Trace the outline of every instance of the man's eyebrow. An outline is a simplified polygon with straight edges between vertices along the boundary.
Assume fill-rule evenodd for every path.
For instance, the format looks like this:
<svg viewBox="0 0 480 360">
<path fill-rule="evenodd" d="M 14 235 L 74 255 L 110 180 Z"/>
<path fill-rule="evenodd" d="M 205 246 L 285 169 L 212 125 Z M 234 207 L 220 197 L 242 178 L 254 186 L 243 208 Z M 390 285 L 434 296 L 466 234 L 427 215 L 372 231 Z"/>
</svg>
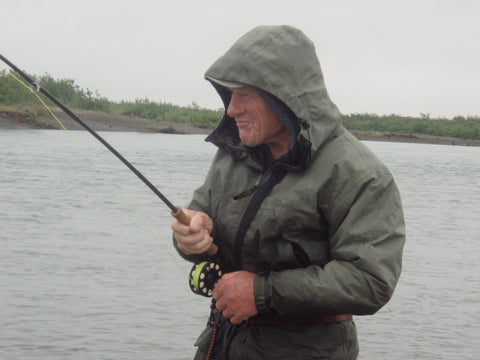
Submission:
<svg viewBox="0 0 480 360">
<path fill-rule="evenodd" d="M 254 90 L 249 86 L 248 85 L 246 86 L 235 88 L 228 88 L 231 93 L 235 93 L 248 94 L 252 92 L 251 90 Z"/>
</svg>

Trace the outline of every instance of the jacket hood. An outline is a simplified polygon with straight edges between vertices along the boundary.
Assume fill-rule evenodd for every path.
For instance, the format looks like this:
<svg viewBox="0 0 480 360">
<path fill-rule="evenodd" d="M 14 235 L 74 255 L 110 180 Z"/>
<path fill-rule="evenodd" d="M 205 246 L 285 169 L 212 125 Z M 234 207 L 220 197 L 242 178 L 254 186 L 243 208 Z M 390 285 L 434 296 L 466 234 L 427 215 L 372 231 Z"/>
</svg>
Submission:
<svg viewBox="0 0 480 360">
<path fill-rule="evenodd" d="M 222 147 L 226 143 L 235 144 L 237 156 L 240 142 L 234 120 L 226 114 L 231 94 L 227 87 L 221 84 L 243 84 L 255 87 L 265 101 L 272 107 L 268 100 L 272 96 L 280 101 L 276 102 L 282 110 L 281 116 L 273 109 L 281 121 L 285 122 L 289 129 L 296 129 L 293 135 L 293 143 L 298 145 L 303 154 L 298 161 L 306 163 L 312 152 L 316 150 L 335 133 L 335 129 L 341 124 L 341 114 L 330 99 L 325 86 L 322 72 L 313 43 L 299 30 L 290 26 L 259 26 L 244 35 L 206 71 L 205 78 L 211 82 L 221 97 L 225 107 L 225 114 L 220 125 L 207 139 Z M 249 154 L 243 153 L 237 157 L 245 159 Z M 289 113 L 282 104 L 295 116 L 283 116 Z"/>
</svg>

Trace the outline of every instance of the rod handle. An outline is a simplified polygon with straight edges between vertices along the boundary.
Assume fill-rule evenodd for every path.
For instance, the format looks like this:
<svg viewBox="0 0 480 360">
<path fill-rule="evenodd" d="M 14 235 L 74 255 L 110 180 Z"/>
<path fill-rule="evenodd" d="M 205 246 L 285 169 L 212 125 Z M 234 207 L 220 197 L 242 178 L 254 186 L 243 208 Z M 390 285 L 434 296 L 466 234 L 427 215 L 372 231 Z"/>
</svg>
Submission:
<svg viewBox="0 0 480 360">
<path fill-rule="evenodd" d="M 171 215 L 177 219 L 180 223 L 186 226 L 190 225 L 190 217 L 185 213 L 181 207 L 176 207 L 176 211 L 172 210 Z M 211 256 L 215 255 L 218 251 L 218 247 L 217 245 L 212 243 L 212 244 L 208 251 L 207 250 L 207 254 Z"/>
</svg>

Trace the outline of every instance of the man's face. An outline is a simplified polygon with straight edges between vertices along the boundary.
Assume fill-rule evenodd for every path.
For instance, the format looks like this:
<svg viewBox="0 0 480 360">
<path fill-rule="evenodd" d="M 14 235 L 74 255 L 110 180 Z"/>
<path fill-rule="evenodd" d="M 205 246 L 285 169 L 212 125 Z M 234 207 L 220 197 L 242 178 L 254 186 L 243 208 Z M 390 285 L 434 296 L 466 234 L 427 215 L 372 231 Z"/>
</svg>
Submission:
<svg viewBox="0 0 480 360">
<path fill-rule="evenodd" d="M 230 88 L 232 94 L 230 103 L 227 110 L 227 114 L 234 119 L 238 128 L 240 138 L 245 145 L 252 147 L 262 144 L 267 144 L 272 151 L 272 146 L 283 145 L 288 147 L 290 143 L 290 133 L 286 127 L 277 117 L 252 86 L 246 86 L 238 88 Z"/>
</svg>

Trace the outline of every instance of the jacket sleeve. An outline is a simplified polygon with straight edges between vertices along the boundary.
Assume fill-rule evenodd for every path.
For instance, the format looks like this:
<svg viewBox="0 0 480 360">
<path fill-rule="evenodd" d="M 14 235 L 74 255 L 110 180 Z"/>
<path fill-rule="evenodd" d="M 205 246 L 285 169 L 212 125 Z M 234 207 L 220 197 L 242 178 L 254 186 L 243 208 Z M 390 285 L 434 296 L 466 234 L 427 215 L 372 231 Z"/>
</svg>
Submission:
<svg viewBox="0 0 480 360">
<path fill-rule="evenodd" d="M 402 206 L 398 190 L 389 171 L 383 174 L 374 176 L 370 174 L 357 181 L 351 188 L 339 194 L 324 213 L 329 225 L 330 260 L 325 266 L 311 265 L 306 268 L 279 271 L 255 276 L 255 296 L 258 312 L 270 310 L 282 315 L 291 316 L 307 316 L 315 314 L 342 314 L 347 313 L 359 315 L 373 314 L 389 301 L 400 275 L 403 246 L 405 241 L 405 227 Z"/>
</svg>

